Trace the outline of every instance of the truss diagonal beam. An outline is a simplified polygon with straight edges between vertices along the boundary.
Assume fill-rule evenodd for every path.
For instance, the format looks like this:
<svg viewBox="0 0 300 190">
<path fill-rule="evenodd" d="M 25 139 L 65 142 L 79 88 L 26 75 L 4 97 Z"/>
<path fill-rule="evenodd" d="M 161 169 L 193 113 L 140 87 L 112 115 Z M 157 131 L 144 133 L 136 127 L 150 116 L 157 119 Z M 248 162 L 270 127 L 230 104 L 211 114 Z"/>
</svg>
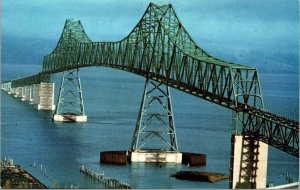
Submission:
<svg viewBox="0 0 300 190">
<path fill-rule="evenodd" d="M 268 120 L 269 125 L 275 126 L 277 123 L 281 131 L 289 131 L 290 128 L 292 134 L 299 134 L 299 121 L 291 121 L 287 118 L 275 115 L 273 116 L 262 110 L 256 109 L 263 105 L 258 73 L 256 68 L 224 61 L 211 56 L 197 45 L 188 33 L 178 18 L 174 10 L 170 4 L 161 6 L 151 3 L 141 19 L 129 34 L 123 40 L 112 42 L 92 42 L 86 34 L 80 21 L 71 20 L 67 20 L 60 38 L 56 47 L 51 54 L 45 56 L 43 60 L 43 66 L 42 70 L 39 74 L 11 81 L 12 87 L 17 87 L 35 84 L 42 82 L 49 82 L 51 74 L 79 68 L 79 67 L 98 66 L 105 66 L 119 69 L 137 74 L 159 82 L 211 102 L 238 112 L 250 110 L 263 120 Z M 266 143 L 278 147 L 277 144 L 281 144 L 282 139 L 274 138 Z M 283 138 L 287 141 L 292 138 L 289 133 L 284 133 Z M 281 149 L 285 151 L 295 147 L 290 147 L 290 143 L 285 143 L 286 147 Z M 269 137 L 266 133 L 260 133 L 265 140 Z M 255 131 L 248 129 L 248 133 L 255 133 Z M 263 117 L 272 117 L 270 121 Z"/>
<path fill-rule="evenodd" d="M 172 109 L 171 104 L 171 99 L 168 86 L 163 86 L 161 84 L 157 84 L 150 80 L 146 79 L 143 96 L 139 113 L 132 141 L 131 148 L 132 151 L 139 150 L 143 150 L 156 149 L 172 151 L 178 151 L 175 127 Z M 163 141 L 163 144 L 159 143 Z M 163 88 L 165 87 L 165 91 Z"/>
</svg>

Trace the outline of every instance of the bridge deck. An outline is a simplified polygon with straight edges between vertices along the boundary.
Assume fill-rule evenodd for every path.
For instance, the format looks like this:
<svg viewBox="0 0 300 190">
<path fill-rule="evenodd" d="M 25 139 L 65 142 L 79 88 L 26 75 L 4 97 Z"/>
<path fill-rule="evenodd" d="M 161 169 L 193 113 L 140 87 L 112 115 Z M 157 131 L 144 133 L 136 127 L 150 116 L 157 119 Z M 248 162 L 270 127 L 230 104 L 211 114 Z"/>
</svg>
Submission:
<svg viewBox="0 0 300 190">
<path fill-rule="evenodd" d="M 52 74 L 80 67 L 97 66 L 105 66 L 115 68 L 133 73 L 142 76 L 147 77 L 170 86 L 174 88 L 243 114 L 247 119 L 244 120 L 242 132 L 249 135 L 255 135 L 258 139 L 295 156 L 299 157 L 299 122 L 265 111 L 263 101 L 257 69 L 253 67 L 232 63 L 218 59 L 210 55 L 198 46 L 187 32 L 178 18 L 171 5 L 167 5 L 159 6 L 151 2 L 146 11 L 141 19 L 129 34 L 124 39 L 114 42 L 92 42 L 86 34 L 80 21 L 67 20 L 61 36 L 56 47 L 51 54 L 44 57 L 42 71 L 35 75 L 7 82 L 11 82 L 12 88 L 40 83 L 41 82 L 49 82 Z"/>
</svg>

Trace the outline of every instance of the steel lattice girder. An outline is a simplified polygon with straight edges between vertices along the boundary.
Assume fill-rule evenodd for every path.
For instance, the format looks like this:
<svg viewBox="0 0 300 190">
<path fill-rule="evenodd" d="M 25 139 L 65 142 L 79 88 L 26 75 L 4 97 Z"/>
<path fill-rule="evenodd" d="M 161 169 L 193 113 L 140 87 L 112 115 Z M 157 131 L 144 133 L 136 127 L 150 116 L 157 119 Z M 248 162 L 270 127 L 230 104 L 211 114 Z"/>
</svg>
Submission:
<svg viewBox="0 0 300 190">
<path fill-rule="evenodd" d="M 166 150 L 173 151 L 178 151 L 178 147 L 177 143 L 175 126 L 172 108 L 171 101 L 171 96 L 169 91 L 169 87 L 164 85 L 161 83 L 156 83 L 152 81 L 147 78 L 145 83 L 143 96 L 138 116 L 131 146 L 131 150 L 135 151 L 136 150 L 149 149 L 149 148 L 153 149 L 155 147 L 146 147 L 145 145 L 152 143 L 156 140 L 156 149 Z"/>
<path fill-rule="evenodd" d="M 18 87 L 31 85 L 36 84 L 40 84 L 42 82 L 50 82 L 51 80 L 51 75 L 46 73 L 39 73 L 39 74 L 26 77 L 22 78 L 12 81 L 12 83 L 11 87 L 14 88 Z"/>
<path fill-rule="evenodd" d="M 120 41 L 114 42 L 91 42 L 84 31 L 80 21 L 67 20 L 60 39 L 56 48 L 50 55 L 44 57 L 43 70 L 44 73 L 55 73 L 78 67 L 95 66 L 105 66 L 114 67 L 141 75 L 151 75 L 159 79 L 167 81 L 171 84 L 177 85 L 182 84 L 189 89 L 193 88 L 206 94 L 208 100 L 212 99 L 219 100 L 215 103 L 221 104 L 226 107 L 236 108 L 239 103 L 250 105 L 249 101 L 244 98 L 240 98 L 235 91 L 249 86 L 253 88 L 255 92 L 261 97 L 259 86 L 259 80 L 251 80 L 242 82 L 235 79 L 243 79 L 242 73 L 254 72 L 254 79 L 258 75 L 255 68 L 227 62 L 217 59 L 209 55 L 196 45 L 184 28 L 178 19 L 174 11 L 170 5 L 158 6 L 154 4 L 150 4 L 142 19 L 127 37 Z M 244 86 L 238 83 L 246 83 Z M 258 97 L 252 96 L 255 100 Z M 257 95 L 252 93 L 251 95 Z"/>
<path fill-rule="evenodd" d="M 242 112 L 243 122 L 243 129 L 242 134 L 251 136 L 256 138 L 256 139 L 261 141 L 281 150 L 290 154 L 294 156 L 299 157 L 299 125 L 291 120 L 287 121 L 290 123 L 283 123 L 281 118 L 271 113 L 265 112 L 261 113 L 261 111 L 257 110 L 256 111 Z"/>
<path fill-rule="evenodd" d="M 242 158 L 242 163 L 240 177 L 244 180 L 244 184 L 245 182 L 249 184 L 251 189 L 255 189 L 256 187 L 257 167 L 257 165 L 259 161 L 258 157 L 259 153 L 259 141 L 255 140 L 257 139 L 252 137 L 254 136 L 243 135 L 243 140 Z"/>
<path fill-rule="evenodd" d="M 187 32 L 177 17 L 171 5 L 166 5 L 160 6 L 150 3 L 144 15 L 130 34 L 120 41 L 112 42 L 92 42 L 85 33 L 80 21 L 68 20 L 66 22 L 62 34 L 56 47 L 52 53 L 44 57 L 42 74 L 51 74 L 80 67 L 97 66 L 104 66 L 116 68 L 144 76 L 185 92 L 233 110 L 239 112 L 249 108 L 264 116 L 268 116 L 265 112 L 258 109 L 263 109 L 263 103 L 259 80 L 258 73 L 256 68 L 232 63 L 215 58 L 207 53 L 197 45 Z M 278 119 L 270 121 L 273 126 L 278 122 L 283 131 L 289 125 L 289 119 L 281 116 L 276 116 Z M 13 86 L 21 86 L 35 82 L 34 77 L 19 79 Z M 297 126 L 292 128 L 293 133 L 298 134 L 299 130 L 299 122 L 293 121 Z M 273 144 L 281 144 L 277 142 Z"/>
<path fill-rule="evenodd" d="M 79 73 L 79 69 L 75 69 L 73 70 L 65 71 L 62 76 L 60 89 L 59 96 L 57 102 L 57 106 L 55 112 L 55 114 L 61 114 L 59 115 L 71 113 L 79 115 L 85 115 L 84 105 L 83 100 L 82 91 Z"/>
</svg>

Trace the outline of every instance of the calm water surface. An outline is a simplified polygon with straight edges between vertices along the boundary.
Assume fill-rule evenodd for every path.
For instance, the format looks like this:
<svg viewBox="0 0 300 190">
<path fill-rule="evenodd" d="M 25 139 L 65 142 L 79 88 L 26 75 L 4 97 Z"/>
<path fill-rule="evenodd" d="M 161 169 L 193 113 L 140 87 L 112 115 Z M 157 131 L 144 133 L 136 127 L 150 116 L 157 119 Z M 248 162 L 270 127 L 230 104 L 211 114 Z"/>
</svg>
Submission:
<svg viewBox="0 0 300 190">
<path fill-rule="evenodd" d="M 109 150 L 127 150 L 130 146 L 140 104 L 145 79 L 129 73 L 101 67 L 82 68 L 81 75 L 84 100 L 86 113 L 88 117 L 88 122 L 83 124 L 65 123 L 52 123 L 51 118 L 51 112 L 39 111 L 32 106 L 1 91 L 1 157 L 11 157 L 16 162 L 50 187 L 58 183 L 63 187 L 68 187 L 72 184 L 81 188 L 104 188 L 101 184 L 94 182 L 79 172 L 80 165 L 84 164 L 98 172 L 104 171 L 105 175 L 125 182 L 136 188 L 228 188 L 228 180 L 213 183 L 182 181 L 168 176 L 180 170 L 190 170 L 220 172 L 229 175 L 230 136 L 231 122 L 231 111 L 174 89 L 171 90 L 178 144 L 181 151 L 189 151 L 207 154 L 207 166 L 188 168 L 184 165 L 178 164 L 166 164 L 161 167 L 155 164 L 149 164 L 137 163 L 124 166 L 104 165 L 99 163 L 99 152 Z M 275 74 L 260 74 L 266 109 L 298 120 L 299 110 L 298 112 L 299 100 L 298 75 Z M 278 185 L 286 182 L 286 173 L 298 180 L 299 173 L 299 160 L 274 148 L 269 147 L 268 172 L 268 181 Z M 53 79 L 56 83 L 56 95 L 58 91 L 58 84 L 62 73 L 54 75 Z M 15 74 L 9 69 L 13 66 L 6 66 L 3 72 Z M 39 171 L 42 163 L 43 172 Z M 34 162 L 37 167 L 32 167 Z"/>
</svg>

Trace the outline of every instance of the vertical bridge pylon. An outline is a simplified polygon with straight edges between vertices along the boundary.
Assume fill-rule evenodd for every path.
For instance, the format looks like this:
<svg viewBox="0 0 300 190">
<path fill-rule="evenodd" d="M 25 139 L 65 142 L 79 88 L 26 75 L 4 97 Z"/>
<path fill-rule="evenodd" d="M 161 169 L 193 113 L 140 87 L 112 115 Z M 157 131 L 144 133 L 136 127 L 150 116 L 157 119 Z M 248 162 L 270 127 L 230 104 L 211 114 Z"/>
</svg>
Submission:
<svg viewBox="0 0 300 190">
<path fill-rule="evenodd" d="M 85 114 L 83 101 L 81 85 L 79 73 L 79 68 L 71 70 L 65 71 L 64 70 L 62 78 L 59 95 L 57 103 L 57 107 L 54 114 L 53 119 L 54 121 L 71 122 L 85 122 L 87 121 L 87 117 Z"/>
<path fill-rule="evenodd" d="M 182 159 L 182 154 L 178 150 L 174 120 L 171 102 L 171 99 L 169 87 L 164 85 L 160 83 L 155 82 L 147 78 L 145 84 L 143 96 L 134 133 L 132 142 L 131 147 L 131 162 L 172 162 L 181 163 Z"/>
<path fill-rule="evenodd" d="M 241 188 L 258 189 L 262 189 L 266 188 L 267 165 L 268 151 L 268 145 L 257 139 L 257 135 L 246 132 L 248 128 L 257 128 L 261 125 L 261 120 L 252 118 L 250 114 L 245 113 L 245 110 L 249 110 L 248 105 L 252 108 L 256 108 L 260 110 L 264 110 L 263 96 L 261 92 L 257 70 L 247 69 L 243 70 L 238 70 L 234 71 L 234 76 L 233 81 L 235 98 L 236 102 L 241 102 L 245 105 L 241 107 L 241 111 L 233 111 L 233 127 L 231 141 L 231 152 L 230 173 L 229 188 L 236 189 Z"/>
<path fill-rule="evenodd" d="M 180 21 L 171 5 L 158 5 L 150 3 L 145 13 L 136 26 L 126 37 L 119 41 L 109 42 L 92 42 L 85 32 L 80 21 L 67 19 L 61 36 L 55 49 L 43 58 L 43 67 L 41 73 L 19 79 L 8 81 L 1 84 L 1 88 L 15 96 L 30 100 L 30 96 L 25 95 L 25 86 L 41 85 L 32 92 L 39 95 L 33 97 L 32 104 L 37 104 L 39 109 L 51 111 L 54 107 L 53 103 L 54 85 L 50 84 L 50 75 L 72 69 L 91 66 L 106 66 L 130 72 L 144 77 L 147 76 L 152 79 L 189 94 L 234 111 L 234 132 L 232 136 L 232 145 L 229 188 L 265 188 L 266 184 L 268 144 L 287 153 L 299 158 L 299 122 L 264 110 L 257 69 L 252 66 L 243 65 L 221 60 L 210 55 L 195 43 Z M 136 161 L 141 161 L 143 156 L 146 161 L 152 160 L 146 156 L 161 158 L 162 154 L 150 155 L 149 150 L 178 153 L 178 147 L 172 142 L 176 142 L 175 129 L 174 125 L 163 119 L 172 117 L 164 117 L 156 112 L 151 113 L 154 103 L 160 105 L 158 97 L 150 103 L 143 102 L 152 100 L 144 95 L 136 130 L 131 149 L 133 153 L 140 153 Z M 73 122 L 75 118 L 86 120 L 84 110 L 78 70 L 73 71 L 67 71 L 71 78 L 63 80 L 55 116 L 66 120 L 68 113 Z M 155 130 L 149 126 L 155 122 L 162 124 L 156 126 L 165 127 L 165 131 Z M 66 90 L 73 82 L 75 87 L 74 91 Z M 155 138 L 164 143 L 152 143 Z M 141 155 L 144 150 L 148 150 L 147 154 Z M 166 147 L 155 147 L 162 144 Z M 156 87 L 154 92 L 160 92 Z M 69 112 L 66 107 L 70 107 Z"/>
</svg>

